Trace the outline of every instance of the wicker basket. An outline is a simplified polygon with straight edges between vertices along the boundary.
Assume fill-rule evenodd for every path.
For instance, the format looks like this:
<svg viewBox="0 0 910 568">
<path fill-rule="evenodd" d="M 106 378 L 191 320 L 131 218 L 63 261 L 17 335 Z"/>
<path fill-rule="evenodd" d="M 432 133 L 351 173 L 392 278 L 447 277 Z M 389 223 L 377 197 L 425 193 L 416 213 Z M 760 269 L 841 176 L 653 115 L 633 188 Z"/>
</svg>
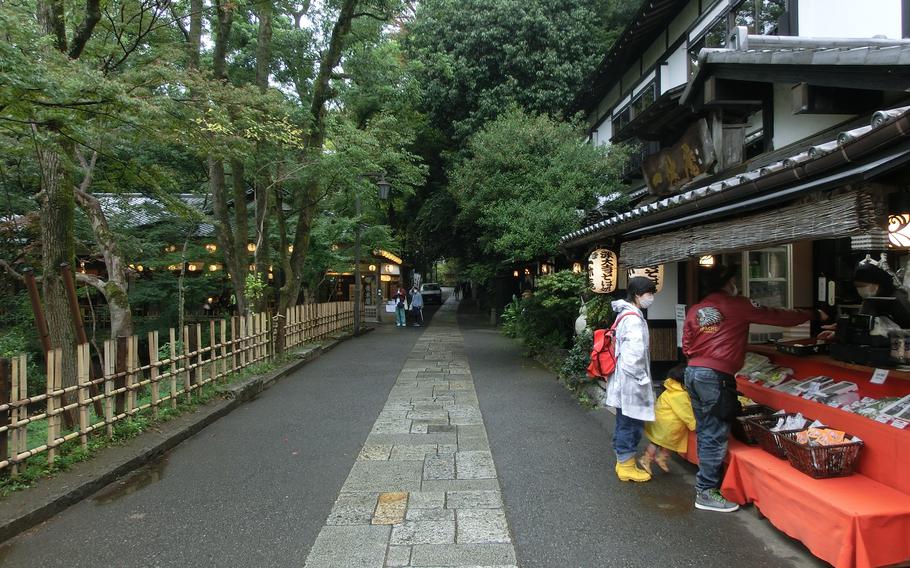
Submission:
<svg viewBox="0 0 910 568">
<path fill-rule="evenodd" d="M 781 459 L 787 459 L 786 450 L 781 441 L 781 435 L 791 433 L 795 433 L 806 429 L 786 430 L 774 432 L 770 430 L 778 421 L 782 417 L 796 416 L 795 412 L 794 414 L 777 414 L 766 416 L 755 416 L 745 419 L 749 424 L 750 431 L 762 449 Z"/>
<path fill-rule="evenodd" d="M 786 451 L 788 459 L 793 467 L 810 476 L 817 479 L 848 476 L 854 473 L 859 460 L 859 456 L 863 445 L 862 441 L 851 442 L 840 444 L 824 446 L 811 446 L 796 442 L 796 433 L 784 433 L 779 438 Z"/>
<path fill-rule="evenodd" d="M 757 445 L 758 443 L 754 431 L 755 427 L 748 422 L 748 418 L 765 416 L 773 414 L 775 410 L 767 406 L 759 404 L 745 406 L 741 415 L 731 423 L 731 432 L 734 438 L 749 445 Z"/>
</svg>

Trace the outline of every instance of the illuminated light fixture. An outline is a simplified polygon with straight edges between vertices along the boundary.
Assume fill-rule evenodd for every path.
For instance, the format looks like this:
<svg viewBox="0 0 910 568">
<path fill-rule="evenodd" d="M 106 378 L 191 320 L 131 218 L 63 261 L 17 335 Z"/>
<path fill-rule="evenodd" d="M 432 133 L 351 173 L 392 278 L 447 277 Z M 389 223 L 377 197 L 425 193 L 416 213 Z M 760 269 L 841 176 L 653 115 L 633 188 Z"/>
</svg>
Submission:
<svg viewBox="0 0 910 568">
<path fill-rule="evenodd" d="M 519 272 L 518 270 L 514 270 L 513 272 L 513 276 L 514 278 L 518 278 L 519 276 Z"/>
<path fill-rule="evenodd" d="M 334 251 L 338 251 L 340 247 L 339 246 L 338 244 L 332 244 L 331 246 L 331 250 Z"/>
<path fill-rule="evenodd" d="M 706 255 L 700 257 L 698 262 L 699 266 L 706 268 L 710 268 L 714 266 L 716 261 L 714 255 Z"/>
<path fill-rule="evenodd" d="M 177 265 L 173 264 L 169 265 L 168 266 L 168 270 L 173 271 L 179 270 L 178 269 Z"/>
<path fill-rule="evenodd" d="M 289 253 L 293 253 L 294 249 L 294 245 L 288 245 L 288 251 Z"/>
<path fill-rule="evenodd" d="M 143 272 L 144 270 L 144 266 L 140 264 L 136 266 L 136 270 L 139 272 Z"/>
<path fill-rule="evenodd" d="M 172 244 L 171 245 L 167 245 L 164 250 L 166 251 L 164 252 L 172 253 L 176 251 L 176 246 Z"/>
<path fill-rule="evenodd" d="M 248 264 L 248 271 L 252 272 L 255 271 L 255 266 L 254 264 L 250 264 L 249 266 Z"/>
<path fill-rule="evenodd" d="M 374 272 L 376 269 L 376 265 L 374 264 L 370 264 L 368 268 L 370 270 L 368 271 Z"/>
<path fill-rule="evenodd" d="M 206 250 L 210 253 L 215 253 L 217 250 L 217 245 L 213 244 L 206 244 L 205 246 Z"/>
<path fill-rule="evenodd" d="M 187 267 L 188 271 L 193 272 L 195 272 L 198 268 L 198 266 L 194 263 L 189 263 Z"/>
<path fill-rule="evenodd" d="M 270 272 L 268 275 L 268 279 L 271 280 L 275 279 L 274 278 L 274 274 Z"/>
<path fill-rule="evenodd" d="M 664 282 L 664 265 L 657 265 L 648 267 L 632 269 L 628 270 L 628 276 L 630 279 L 634 277 L 645 277 L 651 279 L 654 283 L 658 293 L 662 290 Z"/>
<path fill-rule="evenodd" d="M 129 264 L 128 267 L 133 270 L 137 269 L 136 268 L 134 264 Z"/>
<path fill-rule="evenodd" d="M 549 269 L 548 265 L 544 264 L 542 264 L 541 267 L 541 274 L 547 274 Z"/>
<path fill-rule="evenodd" d="M 380 279 L 381 279 L 382 282 L 391 282 L 392 280 L 391 276 L 387 275 L 381 275 Z"/>
<path fill-rule="evenodd" d="M 531 272 L 530 269 L 526 268 L 524 270 L 524 274 L 528 276 L 530 276 Z"/>
<path fill-rule="evenodd" d="M 208 296 L 207 301 L 210 304 L 214 302 L 213 297 L 209 297 Z"/>
<path fill-rule="evenodd" d="M 385 250 L 381 249 L 377 249 L 372 253 L 375 255 L 386 259 L 394 263 L 398 264 L 402 264 L 403 260 L 395 254 Z"/>
<path fill-rule="evenodd" d="M 572 268 L 572 272 L 575 274 L 581 274 L 583 270 L 583 266 L 582 263 L 578 262 L 574 262 Z"/>
<path fill-rule="evenodd" d="M 894 247 L 910 248 L 910 213 L 897 214 L 889 215 L 888 222 L 888 237 L 890 245 Z"/>
<path fill-rule="evenodd" d="M 218 264 L 210 264 L 208 268 L 210 272 L 215 272 L 219 270 L 220 270 L 221 266 Z"/>
<path fill-rule="evenodd" d="M 257 245 L 254 243 L 248 243 L 247 247 L 247 251 L 251 253 L 254 253 L 257 249 Z"/>
<path fill-rule="evenodd" d="M 616 290 L 617 285 L 618 267 L 618 260 L 616 254 L 612 251 L 608 249 L 596 249 L 589 255 L 588 264 L 588 274 L 591 284 L 592 291 L 601 294 L 610 293 Z"/>
<path fill-rule="evenodd" d="M 84 260 L 82 261 L 80 261 L 80 272 L 84 274 L 86 273 L 86 267 L 85 269 L 86 264 Z"/>
</svg>

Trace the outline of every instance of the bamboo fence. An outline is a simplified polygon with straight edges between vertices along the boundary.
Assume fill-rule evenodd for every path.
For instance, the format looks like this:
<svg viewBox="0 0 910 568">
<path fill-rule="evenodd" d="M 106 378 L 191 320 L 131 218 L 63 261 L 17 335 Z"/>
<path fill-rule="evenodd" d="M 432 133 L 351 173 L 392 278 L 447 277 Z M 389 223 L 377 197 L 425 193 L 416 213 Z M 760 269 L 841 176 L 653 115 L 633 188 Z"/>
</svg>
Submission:
<svg viewBox="0 0 910 568">
<path fill-rule="evenodd" d="M 83 448 L 87 448 L 90 436 L 98 434 L 113 438 L 115 423 L 141 415 L 156 420 L 162 408 L 176 408 L 181 398 L 189 402 L 194 394 L 207 385 L 226 382 L 230 377 L 257 364 L 271 360 L 276 355 L 277 327 L 283 319 L 261 313 L 184 327 L 180 342 L 177 331 L 171 327 L 163 345 L 157 331 L 149 332 L 147 339 L 147 356 L 140 358 L 139 336 L 107 340 L 99 354 L 100 370 L 92 372 L 93 362 L 88 343 L 76 348 L 76 384 L 64 387 L 62 370 L 63 352 L 58 348 L 46 354 L 46 392 L 29 398 L 27 391 L 28 376 L 26 355 L 0 360 L 0 474 L 18 474 L 27 459 L 43 454 L 52 465 L 64 443 L 78 439 Z M 325 338 L 353 325 L 353 302 L 331 302 L 299 305 L 289 309 L 283 320 L 286 350 Z"/>
</svg>

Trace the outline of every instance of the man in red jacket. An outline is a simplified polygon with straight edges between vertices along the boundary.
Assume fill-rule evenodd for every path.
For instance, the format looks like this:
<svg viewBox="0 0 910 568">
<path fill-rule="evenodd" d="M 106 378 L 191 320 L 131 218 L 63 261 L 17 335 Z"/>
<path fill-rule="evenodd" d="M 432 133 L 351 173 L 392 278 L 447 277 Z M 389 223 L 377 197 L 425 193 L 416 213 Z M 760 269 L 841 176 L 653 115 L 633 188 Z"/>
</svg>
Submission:
<svg viewBox="0 0 910 568">
<path fill-rule="evenodd" d="M 738 267 L 717 266 L 707 276 L 709 294 L 689 309 L 686 318 L 683 337 L 683 352 L 689 360 L 685 375 L 685 386 L 690 396 L 696 420 L 699 469 L 696 479 L 696 508 L 720 512 L 734 512 L 739 506 L 728 501 L 720 494 L 719 489 L 731 420 L 730 409 L 735 406 L 736 386 L 734 374 L 743 367 L 750 324 L 762 324 L 788 327 L 801 324 L 816 316 L 816 311 L 763 308 L 749 299 L 739 295 L 737 284 Z"/>
</svg>

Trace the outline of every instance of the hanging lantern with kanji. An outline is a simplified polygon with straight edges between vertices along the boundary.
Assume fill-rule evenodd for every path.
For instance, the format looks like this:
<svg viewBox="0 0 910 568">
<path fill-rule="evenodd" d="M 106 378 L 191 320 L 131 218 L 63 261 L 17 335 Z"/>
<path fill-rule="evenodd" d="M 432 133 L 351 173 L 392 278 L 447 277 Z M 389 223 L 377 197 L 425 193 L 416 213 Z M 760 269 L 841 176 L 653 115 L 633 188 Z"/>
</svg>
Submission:
<svg viewBox="0 0 910 568">
<path fill-rule="evenodd" d="M 608 249 L 596 249 L 590 255 L 588 261 L 588 274 L 591 285 L 592 291 L 596 293 L 603 294 L 610 293 L 616 290 L 617 285 L 618 267 L 618 260 L 616 254 L 612 251 Z"/>
</svg>

